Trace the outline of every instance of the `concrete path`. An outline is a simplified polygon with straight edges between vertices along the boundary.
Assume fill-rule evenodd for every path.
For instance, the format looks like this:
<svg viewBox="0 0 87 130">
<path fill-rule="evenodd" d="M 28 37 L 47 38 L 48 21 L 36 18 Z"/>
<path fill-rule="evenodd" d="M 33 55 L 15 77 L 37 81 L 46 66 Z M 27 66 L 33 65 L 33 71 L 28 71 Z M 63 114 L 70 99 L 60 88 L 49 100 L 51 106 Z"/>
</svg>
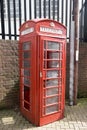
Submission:
<svg viewBox="0 0 87 130">
<path fill-rule="evenodd" d="M 42 127 L 37 127 L 28 122 L 24 117 L 23 118 L 21 114 L 18 110 L 14 111 L 16 110 L 0 110 L 0 130 L 87 130 L 87 104 L 79 104 L 79 105 L 71 107 L 67 105 L 66 104 L 65 113 L 65 118 L 59 121 L 57 121 L 53 123 L 46 125 Z"/>
</svg>

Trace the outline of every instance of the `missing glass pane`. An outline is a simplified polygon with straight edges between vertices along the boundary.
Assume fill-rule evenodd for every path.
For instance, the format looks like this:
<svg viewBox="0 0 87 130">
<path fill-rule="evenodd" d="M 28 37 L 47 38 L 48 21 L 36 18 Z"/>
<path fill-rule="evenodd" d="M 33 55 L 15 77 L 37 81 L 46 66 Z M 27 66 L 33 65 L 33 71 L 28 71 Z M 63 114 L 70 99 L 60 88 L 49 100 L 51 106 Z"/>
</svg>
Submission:
<svg viewBox="0 0 87 130">
<path fill-rule="evenodd" d="M 25 101 L 30 102 L 30 88 L 26 86 L 24 86 L 24 100 L 27 100 Z"/>
<path fill-rule="evenodd" d="M 24 102 L 24 106 L 29 112 L 30 108 L 30 105 L 28 103 Z"/>
</svg>

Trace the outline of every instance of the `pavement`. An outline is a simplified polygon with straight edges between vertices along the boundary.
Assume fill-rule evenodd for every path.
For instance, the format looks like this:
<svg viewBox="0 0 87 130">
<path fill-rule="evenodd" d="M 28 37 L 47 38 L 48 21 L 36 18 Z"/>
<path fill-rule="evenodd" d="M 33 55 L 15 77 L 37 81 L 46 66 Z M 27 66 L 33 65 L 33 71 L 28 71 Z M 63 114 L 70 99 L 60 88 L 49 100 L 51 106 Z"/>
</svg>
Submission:
<svg viewBox="0 0 87 130">
<path fill-rule="evenodd" d="M 76 106 L 70 106 L 66 105 L 65 108 L 65 118 L 59 121 L 54 122 L 43 126 L 41 127 L 37 127 L 27 121 L 21 114 L 19 110 L 20 109 L 10 109 L 0 110 L 0 130 L 87 130 L 87 102 L 86 104 L 82 104 L 80 103 Z"/>
</svg>

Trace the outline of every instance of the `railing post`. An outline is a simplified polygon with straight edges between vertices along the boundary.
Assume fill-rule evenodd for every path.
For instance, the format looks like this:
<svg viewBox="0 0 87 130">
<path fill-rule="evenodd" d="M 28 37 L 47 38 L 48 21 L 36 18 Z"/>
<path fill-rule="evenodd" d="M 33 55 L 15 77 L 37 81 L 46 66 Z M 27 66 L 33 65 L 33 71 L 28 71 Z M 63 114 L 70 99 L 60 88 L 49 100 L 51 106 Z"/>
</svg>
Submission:
<svg viewBox="0 0 87 130">
<path fill-rule="evenodd" d="M 1 7 L 1 25 L 2 35 L 2 39 L 5 39 L 5 30 L 4 17 L 4 4 L 3 0 L 0 1 L 0 7 L 1 5 L 0 9 Z"/>
</svg>

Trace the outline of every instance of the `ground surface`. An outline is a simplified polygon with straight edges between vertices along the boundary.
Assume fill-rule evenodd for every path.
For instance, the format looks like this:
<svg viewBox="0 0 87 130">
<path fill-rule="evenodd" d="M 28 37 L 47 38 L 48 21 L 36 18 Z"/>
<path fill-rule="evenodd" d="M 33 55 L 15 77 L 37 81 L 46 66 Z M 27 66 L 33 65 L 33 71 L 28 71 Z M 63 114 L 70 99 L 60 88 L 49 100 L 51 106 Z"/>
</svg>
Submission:
<svg viewBox="0 0 87 130">
<path fill-rule="evenodd" d="M 6 110 L 0 110 L 0 130 L 87 130 L 87 99 L 82 99 L 81 101 L 80 99 L 77 106 L 73 106 L 71 107 L 67 105 L 66 104 L 65 111 L 65 118 L 59 121 L 57 121 L 53 123 L 40 127 L 37 127 L 28 122 L 23 116 L 22 118 L 21 112 L 20 114 L 19 110 L 13 110 L 15 109 L 8 110 L 4 109 Z"/>
</svg>

